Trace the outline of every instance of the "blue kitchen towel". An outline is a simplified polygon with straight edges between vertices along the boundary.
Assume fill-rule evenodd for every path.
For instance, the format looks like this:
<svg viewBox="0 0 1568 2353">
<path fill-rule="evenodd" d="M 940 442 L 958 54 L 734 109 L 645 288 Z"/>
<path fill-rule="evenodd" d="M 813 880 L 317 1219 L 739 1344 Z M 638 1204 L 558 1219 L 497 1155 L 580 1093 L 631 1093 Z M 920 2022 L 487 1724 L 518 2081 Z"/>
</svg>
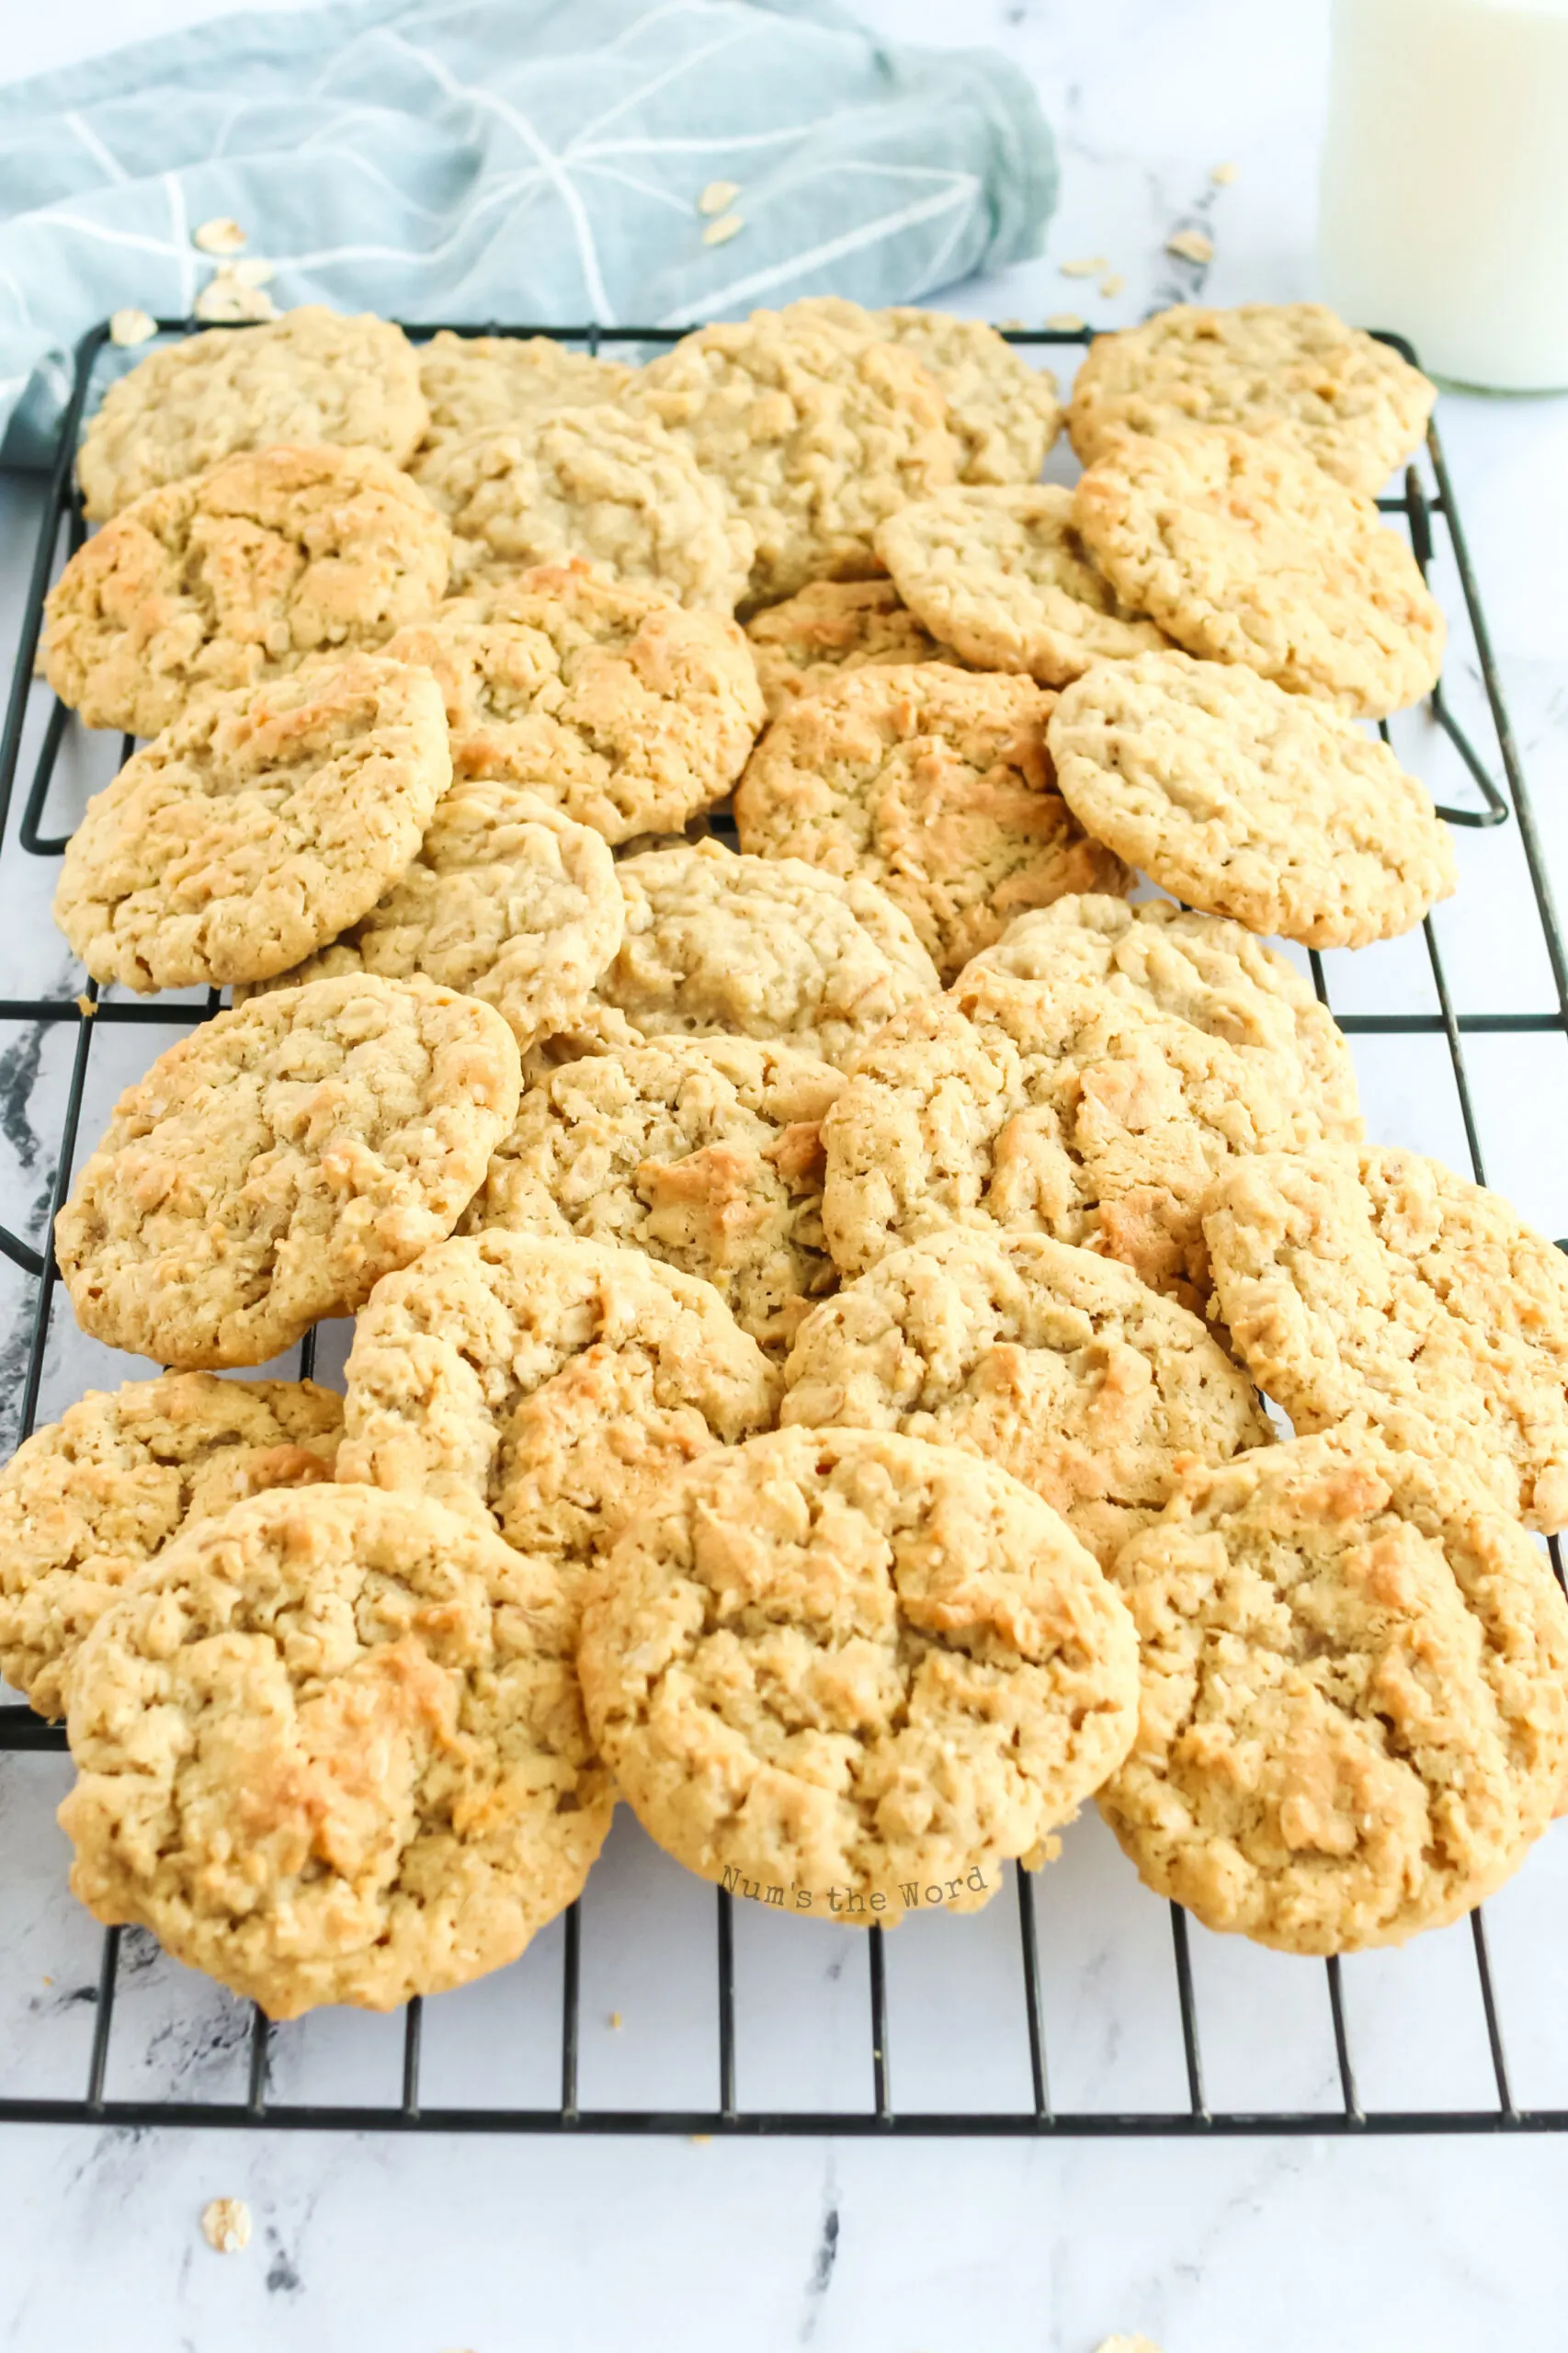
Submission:
<svg viewBox="0 0 1568 2353">
<path fill-rule="evenodd" d="M 0 90 L 0 431 L 7 461 L 38 461 L 67 392 L 69 347 L 90 324 L 124 304 L 184 317 L 215 265 L 191 243 L 195 225 L 231 215 L 248 232 L 247 253 L 273 261 L 278 306 L 312 301 L 419 320 L 683 324 L 817 291 L 877 302 L 918 300 L 963 276 L 1038 253 L 1056 189 L 1052 142 L 1028 83 L 998 55 L 890 46 L 827 0 L 343 0 L 306 13 L 234 15 Z M 735 182 L 739 230 L 709 244 L 696 199 L 712 181 Z"/>
</svg>

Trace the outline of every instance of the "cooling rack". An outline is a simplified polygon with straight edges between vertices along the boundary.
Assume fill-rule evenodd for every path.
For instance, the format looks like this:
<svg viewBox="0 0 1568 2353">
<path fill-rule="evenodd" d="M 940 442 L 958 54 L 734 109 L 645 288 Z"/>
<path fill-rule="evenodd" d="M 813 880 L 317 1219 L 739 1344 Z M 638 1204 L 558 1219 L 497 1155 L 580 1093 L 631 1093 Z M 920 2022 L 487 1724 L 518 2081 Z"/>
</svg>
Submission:
<svg viewBox="0 0 1568 2353">
<path fill-rule="evenodd" d="M 1322 2092 L 1310 2105 L 1208 2096 L 1190 1923 L 1170 1905 L 1164 1985 L 1139 1997 L 1175 2005 L 1180 2094 L 1142 2105 L 1052 2097 L 1051 2079 L 1074 2023 L 1051 2011 L 1052 1876 L 1017 1874 L 986 1914 L 942 1923 L 951 1975 L 941 2032 L 978 2009 L 1007 2029 L 1017 2052 L 1016 2090 L 984 2104 L 895 2097 L 892 2000 L 885 1931 L 842 1932 L 836 2029 L 813 2014 L 776 2023 L 785 2075 L 821 2033 L 848 2034 L 858 2044 L 850 2070 L 866 2097 L 846 2106 L 778 2097 L 779 2065 L 767 2073 L 775 2097 L 743 2100 L 736 1955 L 789 1932 L 786 1922 L 752 1922 L 733 1894 L 686 1882 L 683 1901 L 711 1904 L 702 1984 L 688 1985 L 708 2090 L 698 2097 L 608 2102 L 585 2096 L 582 2058 L 606 1932 L 613 1959 L 639 1938 L 584 1922 L 592 1890 L 551 1933 L 555 1982 L 517 2028 L 485 2013 L 499 2082 L 507 2032 L 527 2036 L 531 2091 L 513 2105 L 485 2093 L 433 2097 L 426 2061 L 430 2012 L 416 1999 L 402 2015 L 391 2084 L 381 2097 L 313 2096 L 298 2041 L 307 2025 L 278 2028 L 228 1997 L 217 2036 L 226 2068 L 222 2096 L 150 2086 L 151 2069 L 116 2056 L 127 2036 L 160 2039 L 142 2016 L 138 1989 L 155 1954 L 138 1932 L 104 1931 L 93 1967 L 61 1998 L 91 2019 L 68 2080 L 18 2090 L 0 2077 L 0 2122 L 369 2131 L 723 2135 L 1178 2136 L 1458 2133 L 1568 2130 L 1568 2107 L 1517 2100 L 1511 2084 L 1501 2000 L 1482 1913 L 1461 1928 L 1468 1988 L 1449 1985 L 1480 2027 L 1462 2095 L 1431 2104 L 1362 2097 L 1356 2031 L 1341 1962 L 1320 1964 L 1329 2033 Z M 1467 1065 L 1467 1040 L 1568 1038 L 1568 969 L 1543 856 L 1436 425 L 1399 491 L 1379 502 L 1449 600 L 1453 641 L 1445 677 L 1425 706 L 1426 773 L 1443 768 L 1448 819 L 1471 835 L 1512 828 L 1518 848 L 1503 873 L 1515 942 L 1530 934 L 1541 1002 L 1499 1012 L 1461 1008 L 1430 918 L 1417 937 L 1420 976 L 1403 965 L 1396 1006 L 1332 1007 L 1352 1039 L 1395 1041 L 1401 1064 L 1441 1043 L 1462 1146 L 1480 1182 L 1495 1127 Z M 59 1302 L 48 1233 L 70 1181 L 96 1052 L 119 1067 L 137 1030 L 178 1029 L 218 1007 L 219 995 L 150 1003 L 88 987 L 82 993 L 0 998 L 0 1043 L 20 1044 L 35 1070 L 45 1045 L 59 1038 L 52 1174 L 23 1233 L 0 1224 L 0 1251 L 27 1288 L 9 1367 L 16 1379 L 12 1444 L 35 1426 Z M 86 535 L 70 463 L 82 421 L 110 356 L 106 324 L 81 343 L 28 581 L 0 747 L 0 879 L 45 902 L 68 831 L 49 828 L 62 754 L 76 722 L 32 677 L 45 596 L 59 567 Z M 0 1948 L 26 1946 L 34 1881 L 6 1859 L 19 1816 L 47 1814 L 54 1790 L 13 1789 L 0 1819 Z M 0 1768 L 64 1751 L 63 1732 L 0 1696 Z M 497 323 L 462 332 L 551 334 L 578 348 L 667 346 L 676 331 L 535 328 Z M 1341 983 L 1345 958 L 1309 958 L 1319 997 L 1365 995 Z M 1074 352 L 1083 335 L 1011 330 L 1011 344 Z M 212 1998 L 200 1981 L 179 1971 L 168 1989 L 174 2004 Z M 297 1357 L 302 1373 L 316 1360 L 313 1333 Z M 190 322 L 161 321 L 161 335 L 191 333 Z M 1465 696 L 1464 718 L 1456 712 L 1448 679 Z M 1397 2008 L 1403 1979 L 1384 1984 Z"/>
</svg>

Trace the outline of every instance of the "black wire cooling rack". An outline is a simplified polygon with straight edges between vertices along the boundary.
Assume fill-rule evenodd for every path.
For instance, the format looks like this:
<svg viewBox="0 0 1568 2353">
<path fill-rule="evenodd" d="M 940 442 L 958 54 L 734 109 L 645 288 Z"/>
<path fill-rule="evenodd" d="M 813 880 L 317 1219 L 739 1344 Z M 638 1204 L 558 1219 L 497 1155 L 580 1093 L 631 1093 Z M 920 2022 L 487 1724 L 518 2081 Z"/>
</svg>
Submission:
<svg viewBox="0 0 1568 2353">
<path fill-rule="evenodd" d="M 84 2086 L 75 2097 L 8 2096 L 0 2089 L 0 2122 L 434 2131 L 727 2135 L 1142 2136 L 1337 2135 L 1568 2131 L 1568 2109 L 1517 2105 L 1512 2093 L 1483 1916 L 1473 1913 L 1469 1927 L 1489 2061 L 1489 2097 L 1479 2106 L 1406 2109 L 1364 2105 L 1358 2093 L 1339 1962 L 1325 1961 L 1338 2105 L 1312 2109 L 1213 2107 L 1206 2096 L 1187 1920 L 1169 1906 L 1170 1956 L 1179 2012 L 1187 2106 L 1111 2111 L 1053 2107 L 1047 2073 L 1048 2023 L 1035 1896 L 1028 1875 L 1013 1874 L 1029 2095 L 1024 2105 L 997 2110 L 902 2109 L 895 2103 L 883 1931 L 873 1925 L 863 1937 L 871 2101 L 865 2109 L 791 2109 L 738 2104 L 734 1899 L 716 1891 L 711 2104 L 685 2108 L 585 2106 L 578 2098 L 584 1938 L 580 1905 L 563 1919 L 558 2102 L 525 2107 L 430 2105 L 421 2100 L 422 2003 L 415 1999 L 403 2013 L 400 2097 L 372 2104 L 330 2104 L 271 2096 L 284 2029 L 255 2012 L 248 2029 L 245 2096 L 236 2099 L 117 2097 L 107 2093 L 117 2000 L 131 1954 L 117 1928 L 104 1932 L 97 1984 L 79 1990 L 95 2017 Z M 1480 750 L 1439 685 L 1426 705 L 1473 797 L 1442 813 L 1460 828 L 1517 826 L 1550 972 L 1553 1011 L 1457 1013 L 1431 922 L 1423 926 L 1436 1012 L 1341 1014 L 1347 1034 L 1444 1039 L 1474 1177 L 1485 1182 L 1481 1123 L 1465 1062 L 1467 1034 L 1568 1034 L 1568 967 L 1545 864 L 1436 426 L 1426 438 L 1429 488 L 1418 464 L 1407 469 L 1402 492 L 1379 502 L 1388 517 L 1403 523 L 1424 573 L 1445 553 L 1459 585 L 1473 653 L 1478 713 L 1492 740 Z M 108 335 L 106 324 L 82 341 L 31 572 L 0 746 L 0 856 L 54 858 L 68 836 L 44 832 L 51 784 L 72 717 L 56 700 L 50 708 L 12 840 L 5 834 L 36 687 L 32 676 L 46 593 L 58 567 L 85 537 L 71 460 Z M 18 1437 L 34 1427 L 56 1294 L 56 1271 L 46 1239 L 69 1186 L 94 1041 L 108 1026 L 195 1024 L 220 1005 L 215 990 L 204 1003 L 124 1001 L 90 984 L 82 996 L 0 999 L 0 1024 L 75 1029 L 42 1248 L 0 1226 L 0 1252 L 37 1285 L 21 1386 Z M 549 334 L 577 347 L 669 345 L 676 330 L 534 328 L 494 323 L 467 333 Z M 0 1753 L 64 1750 L 64 1733 L 17 1704 L 0 1703 Z M 1007 340 L 1024 347 L 1082 347 L 1081 334 L 1009 330 Z M 1311 961 L 1319 998 L 1330 1002 L 1321 958 Z M 160 321 L 163 335 L 191 333 L 191 322 Z M 313 1365 L 313 1334 L 301 1351 L 302 1373 Z M 0 1853 L 0 1919 L 5 1919 L 6 1859 Z M 437 331 L 427 324 L 408 330 L 418 340 Z"/>
</svg>

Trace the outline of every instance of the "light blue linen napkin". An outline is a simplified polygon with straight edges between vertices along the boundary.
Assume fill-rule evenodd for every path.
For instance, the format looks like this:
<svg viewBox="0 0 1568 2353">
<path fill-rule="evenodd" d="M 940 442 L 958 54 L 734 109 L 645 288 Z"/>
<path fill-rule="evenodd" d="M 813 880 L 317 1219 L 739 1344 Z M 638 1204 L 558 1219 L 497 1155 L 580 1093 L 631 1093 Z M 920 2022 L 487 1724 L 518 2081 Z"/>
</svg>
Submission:
<svg viewBox="0 0 1568 2353">
<path fill-rule="evenodd" d="M 269 290 L 281 308 L 312 301 L 416 320 L 682 324 L 820 291 L 876 302 L 919 300 L 965 275 L 1038 253 L 1056 188 L 1052 142 L 1027 82 L 998 55 L 891 46 L 823 0 L 348 0 L 308 14 L 233 16 L 0 91 L 0 457 L 36 461 L 69 388 L 68 350 L 85 327 L 122 305 L 184 317 L 215 265 L 191 243 L 197 224 L 231 215 L 277 271 Z M 697 199 L 714 181 L 736 183 L 737 231 L 709 244 Z"/>
</svg>

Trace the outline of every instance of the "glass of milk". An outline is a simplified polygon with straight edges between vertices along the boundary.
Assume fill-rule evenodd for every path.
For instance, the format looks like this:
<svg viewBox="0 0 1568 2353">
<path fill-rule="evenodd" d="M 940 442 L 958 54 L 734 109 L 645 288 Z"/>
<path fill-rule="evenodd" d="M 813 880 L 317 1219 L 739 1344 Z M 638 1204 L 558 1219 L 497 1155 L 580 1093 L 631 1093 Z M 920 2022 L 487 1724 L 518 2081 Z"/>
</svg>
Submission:
<svg viewBox="0 0 1568 2353">
<path fill-rule="evenodd" d="M 1331 89 L 1320 187 L 1320 267 L 1324 297 L 1349 321 L 1406 335 L 1429 371 L 1460 383 L 1511 392 L 1568 388 L 1568 0 L 1334 0 Z"/>
</svg>

